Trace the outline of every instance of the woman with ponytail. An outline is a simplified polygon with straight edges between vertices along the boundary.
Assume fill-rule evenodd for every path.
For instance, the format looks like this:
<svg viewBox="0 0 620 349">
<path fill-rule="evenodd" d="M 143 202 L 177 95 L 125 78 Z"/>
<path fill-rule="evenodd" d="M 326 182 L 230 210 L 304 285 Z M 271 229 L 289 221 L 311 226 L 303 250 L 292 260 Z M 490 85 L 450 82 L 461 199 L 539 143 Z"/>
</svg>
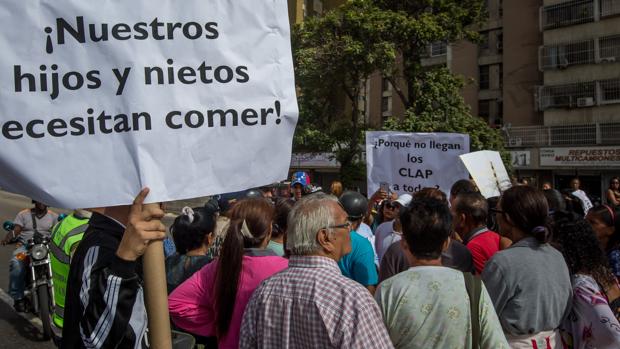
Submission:
<svg viewBox="0 0 620 349">
<path fill-rule="evenodd" d="M 242 200 L 235 205 L 230 214 L 231 222 L 218 258 L 196 273 L 177 288 L 169 297 L 169 311 L 175 325 L 193 334 L 208 337 L 217 337 L 218 348 L 239 348 L 239 334 L 242 316 L 246 306 L 253 292 L 263 280 L 287 267 L 289 261 L 274 254 L 272 250 L 266 248 L 270 240 L 274 210 L 273 205 L 263 198 L 252 198 Z"/>
<path fill-rule="evenodd" d="M 562 254 L 548 243 L 549 231 L 548 225 L 549 221 L 547 200 L 541 191 L 529 186 L 518 186 L 506 190 L 501 197 L 496 208 L 490 210 L 496 214 L 500 234 L 514 241 L 510 247 L 497 253 L 488 261 L 482 274 L 482 278 L 491 298 L 511 348 L 541 348 L 550 349 L 563 348 L 558 329 L 565 315 L 570 311 L 572 292 L 569 271 Z"/>
</svg>

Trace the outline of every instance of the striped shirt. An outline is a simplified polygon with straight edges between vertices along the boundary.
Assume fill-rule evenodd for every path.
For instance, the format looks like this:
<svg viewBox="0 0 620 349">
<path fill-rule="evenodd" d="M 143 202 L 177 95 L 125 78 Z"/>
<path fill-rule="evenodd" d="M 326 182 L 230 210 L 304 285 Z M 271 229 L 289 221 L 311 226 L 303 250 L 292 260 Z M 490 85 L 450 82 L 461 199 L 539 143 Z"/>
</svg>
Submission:
<svg viewBox="0 0 620 349">
<path fill-rule="evenodd" d="M 366 288 L 342 275 L 336 262 L 330 258 L 317 256 L 291 256 L 288 268 L 264 281 L 254 293 L 244 313 L 240 336 L 240 348 L 393 348 L 378 306 Z"/>
</svg>

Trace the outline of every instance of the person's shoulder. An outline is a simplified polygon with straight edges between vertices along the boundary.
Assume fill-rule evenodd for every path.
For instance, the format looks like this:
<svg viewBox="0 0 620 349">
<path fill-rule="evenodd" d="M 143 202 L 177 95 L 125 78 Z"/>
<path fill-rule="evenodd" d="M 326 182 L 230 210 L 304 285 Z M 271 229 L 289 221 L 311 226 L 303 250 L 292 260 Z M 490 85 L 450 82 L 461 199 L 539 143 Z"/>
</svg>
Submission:
<svg viewBox="0 0 620 349">
<path fill-rule="evenodd" d="M 17 216 L 30 216 L 31 212 L 31 209 L 26 209 L 28 208 L 24 209 L 18 212 Z"/>
</svg>

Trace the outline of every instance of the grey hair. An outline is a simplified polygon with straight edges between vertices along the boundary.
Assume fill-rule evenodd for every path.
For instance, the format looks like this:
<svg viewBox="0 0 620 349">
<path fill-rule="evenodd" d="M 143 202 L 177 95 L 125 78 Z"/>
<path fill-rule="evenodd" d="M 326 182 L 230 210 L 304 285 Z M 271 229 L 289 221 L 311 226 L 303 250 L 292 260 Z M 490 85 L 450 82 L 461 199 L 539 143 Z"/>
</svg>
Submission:
<svg viewBox="0 0 620 349">
<path fill-rule="evenodd" d="M 328 203 L 338 203 L 338 199 L 335 196 L 322 193 L 315 193 L 301 199 L 293 208 L 289 214 L 288 219 L 288 229 L 287 234 L 286 249 L 290 251 L 291 255 L 311 255 L 316 253 L 322 248 L 317 240 L 317 234 L 320 230 L 325 228 L 334 224 L 334 216 L 335 214 L 333 206 Z"/>
</svg>

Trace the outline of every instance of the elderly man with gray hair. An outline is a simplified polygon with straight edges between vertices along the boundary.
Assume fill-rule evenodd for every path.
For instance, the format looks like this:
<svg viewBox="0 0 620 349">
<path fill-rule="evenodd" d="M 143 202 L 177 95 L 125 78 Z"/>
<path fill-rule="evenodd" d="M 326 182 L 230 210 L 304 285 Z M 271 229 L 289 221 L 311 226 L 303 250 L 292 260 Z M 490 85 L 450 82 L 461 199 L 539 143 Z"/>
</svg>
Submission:
<svg viewBox="0 0 620 349">
<path fill-rule="evenodd" d="M 350 348 L 393 348 L 378 306 L 366 288 L 341 274 L 337 261 L 351 250 L 350 234 L 351 224 L 347 219 L 347 214 L 334 196 L 318 193 L 300 199 L 289 215 L 286 247 L 291 253 L 288 268 L 266 280 L 255 291 L 244 313 L 240 336 L 240 348 L 325 348 L 329 347 Z"/>
</svg>

